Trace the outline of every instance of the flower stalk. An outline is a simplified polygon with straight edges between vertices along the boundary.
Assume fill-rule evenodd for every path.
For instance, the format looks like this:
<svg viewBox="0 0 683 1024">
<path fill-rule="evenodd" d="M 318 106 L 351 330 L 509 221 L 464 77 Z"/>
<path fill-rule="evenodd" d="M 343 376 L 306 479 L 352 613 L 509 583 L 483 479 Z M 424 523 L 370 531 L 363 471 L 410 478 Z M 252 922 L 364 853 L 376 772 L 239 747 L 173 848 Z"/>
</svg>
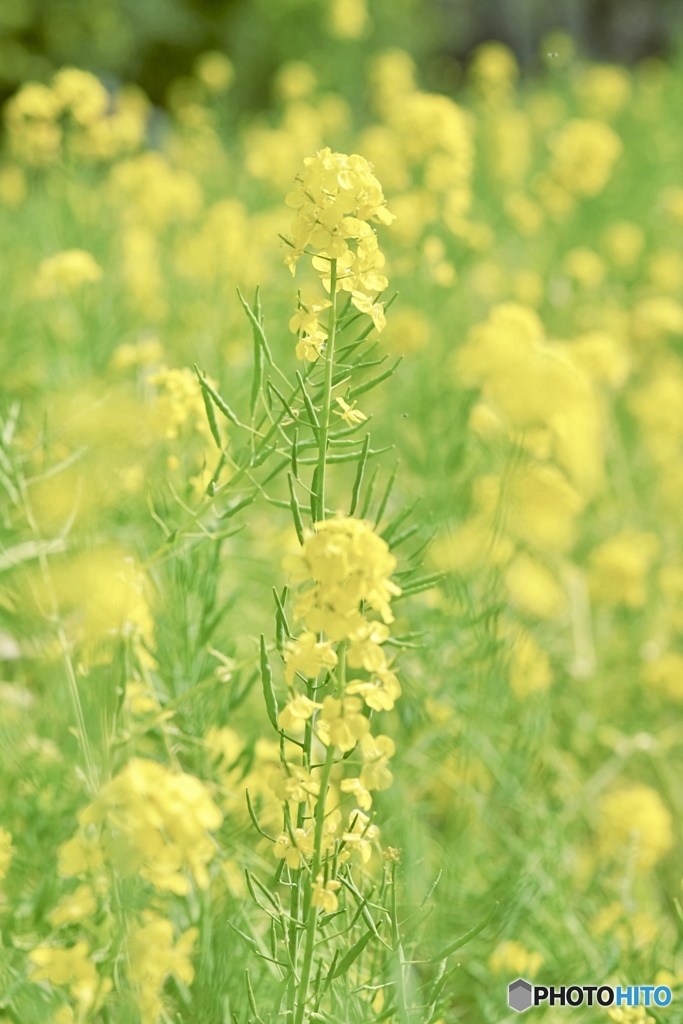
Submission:
<svg viewBox="0 0 683 1024">
<path fill-rule="evenodd" d="M 320 425 L 318 459 L 316 471 L 316 483 L 315 522 L 325 519 L 325 501 L 326 463 L 330 420 L 331 400 L 337 315 L 337 259 L 330 259 L 330 292 L 331 304 L 329 314 L 329 323 L 326 350 L 326 358 L 323 401 L 323 406 Z"/>
</svg>

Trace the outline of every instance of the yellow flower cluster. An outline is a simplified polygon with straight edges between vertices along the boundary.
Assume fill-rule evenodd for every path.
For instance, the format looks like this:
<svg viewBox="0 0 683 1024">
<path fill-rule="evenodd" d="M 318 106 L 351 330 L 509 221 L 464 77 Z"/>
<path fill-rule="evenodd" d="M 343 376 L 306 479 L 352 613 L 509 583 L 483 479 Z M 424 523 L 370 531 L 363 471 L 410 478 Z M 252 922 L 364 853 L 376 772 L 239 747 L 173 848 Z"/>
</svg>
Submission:
<svg viewBox="0 0 683 1024">
<path fill-rule="evenodd" d="M 61 899 L 49 916 L 49 921 L 55 929 L 65 925 L 73 924 L 91 917 L 97 912 L 97 900 L 93 890 L 87 883 L 79 886 L 74 892 L 68 894 Z"/>
<path fill-rule="evenodd" d="M 55 73 L 50 86 L 34 82 L 25 83 L 6 106 L 5 114 L 10 145 L 15 156 L 29 165 L 41 166 L 55 162 L 67 151 L 72 155 L 87 161 L 109 161 L 118 156 L 135 151 L 143 141 L 149 105 L 143 93 L 136 89 L 123 89 L 113 98 L 96 76 L 76 68 L 65 68 Z"/>
<path fill-rule="evenodd" d="M 579 196 L 595 196 L 602 190 L 609 179 L 614 165 L 622 151 L 622 142 L 611 127 L 599 120 L 576 119 L 567 122 L 553 141 L 551 172 L 556 181 L 571 194 Z"/>
<path fill-rule="evenodd" d="M 641 870 L 649 870 L 668 853 L 674 842 L 672 815 L 656 790 L 642 784 L 634 783 L 605 794 L 599 802 L 598 839 L 601 852 L 604 858 L 627 860 Z"/>
<path fill-rule="evenodd" d="M 172 974 L 186 985 L 190 985 L 195 977 L 190 956 L 199 933 L 197 928 L 191 928 L 184 932 L 175 943 L 172 922 L 147 909 L 143 914 L 142 923 L 136 923 L 131 929 L 128 941 L 128 952 L 130 967 L 130 976 L 136 991 L 136 997 L 142 1024 L 156 1024 L 164 1008 L 162 993 L 165 980 Z"/>
<path fill-rule="evenodd" d="M 397 217 L 396 234 L 406 249 L 413 246 L 420 252 L 419 243 L 423 240 L 423 255 L 431 277 L 437 285 L 448 286 L 455 280 L 455 268 L 446 255 L 441 238 L 434 235 L 424 238 L 424 231 L 431 225 L 444 224 L 455 236 L 467 238 L 471 227 L 466 220 L 472 197 L 471 182 L 474 160 L 473 130 L 470 116 L 448 96 L 419 90 L 415 81 L 416 68 L 410 55 L 400 50 L 388 50 L 378 54 L 373 61 L 371 80 L 374 102 L 380 116 L 380 122 L 367 128 L 362 135 L 363 150 L 374 163 L 381 178 L 396 194 L 390 202 Z M 404 272 L 409 272 L 415 260 L 406 253 L 403 257 Z"/>
<path fill-rule="evenodd" d="M 139 658 L 148 665 L 154 661 L 150 651 L 154 649 L 154 620 L 149 601 L 149 584 L 145 574 L 132 558 L 121 549 L 110 547 L 76 553 L 67 559 L 55 561 L 51 575 L 51 583 L 62 615 L 69 616 L 70 632 L 81 646 L 80 653 L 84 664 L 95 663 L 105 654 L 108 639 L 116 635 L 131 637 Z M 34 585 L 41 601 L 49 602 L 51 589 L 39 578 Z"/>
<path fill-rule="evenodd" d="M 207 421 L 201 387 L 195 374 L 187 367 L 176 369 L 163 369 L 149 377 L 149 382 L 157 388 L 157 395 L 154 412 L 158 430 L 163 437 L 170 440 L 176 439 L 184 431 L 197 434 L 206 439 L 210 439 L 210 431 Z"/>
<path fill-rule="evenodd" d="M 370 24 L 370 20 L 367 8 L 367 0 L 329 0 L 328 23 L 328 31 L 335 39 L 346 40 L 357 39 L 363 36 Z"/>
<path fill-rule="evenodd" d="M 603 491 L 604 400 L 600 389 L 622 387 L 630 371 L 629 354 L 623 343 L 607 331 L 588 331 L 572 341 L 550 342 L 534 309 L 510 302 L 494 306 L 487 320 L 473 327 L 450 363 L 458 382 L 479 388 L 479 401 L 473 405 L 468 424 L 484 445 L 503 445 L 506 439 L 515 455 L 505 471 L 484 473 L 473 481 L 471 514 L 452 537 L 437 540 L 433 550 L 436 565 L 464 573 L 487 565 L 499 572 L 512 613 L 522 618 L 513 625 L 501 623 L 498 632 L 509 648 L 508 676 L 512 691 L 520 698 L 549 687 L 553 675 L 548 655 L 528 627 L 528 619 L 564 621 L 573 616 L 577 671 L 590 670 L 594 656 L 586 618 L 590 595 L 604 603 L 641 607 L 645 599 L 647 575 L 657 549 L 652 537 L 627 533 L 607 540 L 589 555 L 589 573 L 568 566 L 567 560 L 578 536 L 578 517 L 587 504 Z"/>
<path fill-rule="evenodd" d="M 527 444 L 536 440 L 537 454 L 545 442 L 576 487 L 586 494 L 593 494 L 602 477 L 602 425 L 597 397 L 590 377 L 571 356 L 567 348 L 562 349 L 547 343 L 543 327 L 534 309 L 507 302 L 494 308 L 488 320 L 472 328 L 465 344 L 456 354 L 453 365 L 459 380 L 481 387 L 484 400 L 506 423 L 509 429 L 527 432 Z"/>
<path fill-rule="evenodd" d="M 642 608 L 646 602 L 649 570 L 659 550 L 659 542 L 653 534 L 624 531 L 605 541 L 590 554 L 590 588 L 595 599 L 610 605 L 620 605 L 630 608 Z"/>
<path fill-rule="evenodd" d="M 361 602 L 368 608 L 379 613 L 384 623 L 390 623 L 394 620 L 390 608 L 391 598 L 400 594 L 400 589 L 389 579 L 396 566 L 396 558 L 390 553 L 387 543 L 376 534 L 371 524 L 363 520 L 338 516 L 318 523 L 314 532 L 307 537 L 299 554 L 287 557 L 284 564 L 298 583 L 310 579 L 314 585 L 302 593 L 297 608 L 297 614 L 313 632 L 325 631 L 333 642 L 346 638 L 354 642 L 365 624 L 360 608 Z"/>
<path fill-rule="evenodd" d="M 347 755 L 358 746 L 362 763 L 358 777 L 342 779 L 339 791 L 353 797 L 360 810 L 353 811 L 344 839 L 348 856 L 356 852 L 366 863 L 377 833 L 362 813 L 372 806 L 372 792 L 387 789 L 393 781 L 388 765 L 396 747 L 388 736 L 371 734 L 371 723 L 365 709 L 373 711 L 391 710 L 402 689 L 381 645 L 390 637 L 388 625 L 393 619 L 389 603 L 401 590 L 389 579 L 397 564 L 386 543 L 366 521 L 338 517 L 317 523 L 315 531 L 307 537 L 299 555 L 287 557 L 285 564 L 296 580 L 310 584 L 301 592 L 295 613 L 308 627 L 299 637 L 287 643 L 285 675 L 290 689 L 290 699 L 280 713 L 278 724 L 286 733 L 301 733 L 309 722 L 321 744 Z M 344 681 L 319 701 L 296 691 L 296 678 L 313 679 L 323 670 L 335 676 L 340 659 L 332 644 L 343 643 L 344 666 L 358 670 L 359 678 Z M 307 771 L 293 767 L 288 770 L 286 781 L 281 772 L 270 782 L 284 798 L 305 801 L 318 796 L 319 784 Z M 297 868 L 312 852 L 312 834 L 304 828 L 279 836 L 274 854 Z M 336 810 L 326 817 L 325 851 L 333 844 L 342 818 Z M 353 822 L 361 814 L 367 830 L 358 832 Z M 321 906 L 332 902 L 331 894 L 320 891 Z M 383 621 L 366 618 L 367 611 L 379 612 Z"/>
<path fill-rule="evenodd" d="M 336 289 L 349 292 L 355 308 L 371 316 L 378 331 L 385 326 L 384 308 L 376 299 L 389 283 L 383 272 L 385 258 L 379 247 L 376 233 L 369 221 L 389 225 L 395 218 L 387 209 L 382 188 L 367 160 L 363 156 L 337 153 L 326 148 L 304 160 L 305 169 L 295 188 L 286 198 L 287 205 L 297 211 L 290 228 L 291 248 L 285 260 L 294 274 L 298 261 L 305 251 L 313 252 L 313 264 L 329 291 L 331 284 L 331 265 L 335 261 Z M 294 333 L 303 332 L 304 343 L 303 358 L 309 358 L 324 345 L 325 332 L 317 320 L 319 308 L 305 309 L 294 317 L 289 324 Z"/>
<path fill-rule="evenodd" d="M 514 53 L 506 46 L 498 42 L 487 42 L 478 47 L 474 54 L 468 70 L 468 77 L 478 93 L 486 100 L 494 100 L 498 102 L 512 91 L 519 76 L 519 68 Z"/>
<path fill-rule="evenodd" d="M 79 824 L 84 831 L 93 825 L 102 828 L 101 844 L 106 858 L 124 875 L 138 873 L 159 891 L 185 895 L 190 891 L 189 871 L 199 888 L 206 889 L 209 882 L 207 866 L 216 852 L 209 832 L 220 827 L 222 816 L 204 783 L 190 774 L 172 771 L 157 762 L 135 757 L 101 791 L 97 799 L 79 814 Z M 62 870 L 72 875 L 82 865 L 85 834 L 76 845 L 62 849 Z"/>
<path fill-rule="evenodd" d="M 33 981 L 45 980 L 55 985 L 68 987 L 70 995 L 78 1005 L 80 1013 L 85 1014 L 99 1007 L 112 987 L 111 979 L 100 977 L 90 955 L 90 948 L 86 942 L 79 942 L 69 948 L 43 945 L 35 948 L 29 953 L 29 959 L 34 966 Z"/>
<path fill-rule="evenodd" d="M 92 255 L 82 249 L 71 249 L 60 252 L 42 261 L 38 269 L 35 287 L 37 296 L 48 298 L 63 294 L 71 295 L 84 285 L 96 283 L 102 279 L 102 271 Z"/>
</svg>

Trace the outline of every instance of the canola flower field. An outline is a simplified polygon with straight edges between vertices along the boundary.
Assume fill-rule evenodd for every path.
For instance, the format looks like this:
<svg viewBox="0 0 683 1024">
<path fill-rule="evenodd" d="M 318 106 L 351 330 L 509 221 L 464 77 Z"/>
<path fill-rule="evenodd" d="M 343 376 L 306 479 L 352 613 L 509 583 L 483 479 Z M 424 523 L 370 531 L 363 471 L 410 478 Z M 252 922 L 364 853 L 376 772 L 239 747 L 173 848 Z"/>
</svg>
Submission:
<svg viewBox="0 0 683 1024">
<path fill-rule="evenodd" d="M 231 113 L 232 64 L 210 51 L 171 89 L 165 114 L 132 85 L 107 89 L 94 74 L 72 67 L 21 87 L 7 103 L 0 180 L 1 283 L 0 408 L 0 1021 L 4 1024 L 475 1024 L 508 1020 L 507 984 L 518 976 L 545 984 L 666 984 L 674 991 L 671 1007 L 533 1009 L 536 1019 L 644 1023 L 683 1020 L 681 876 L 683 644 L 683 204 L 682 67 L 652 57 L 631 68 L 588 62 L 560 35 L 543 44 L 544 72 L 522 78 L 512 52 L 494 41 L 478 48 L 452 96 L 428 91 L 409 53 L 377 48 L 362 70 L 366 104 L 320 87 L 313 66 L 295 59 L 279 67 L 272 110 L 238 121 Z M 353 37 L 355 4 L 335 32 Z"/>
</svg>

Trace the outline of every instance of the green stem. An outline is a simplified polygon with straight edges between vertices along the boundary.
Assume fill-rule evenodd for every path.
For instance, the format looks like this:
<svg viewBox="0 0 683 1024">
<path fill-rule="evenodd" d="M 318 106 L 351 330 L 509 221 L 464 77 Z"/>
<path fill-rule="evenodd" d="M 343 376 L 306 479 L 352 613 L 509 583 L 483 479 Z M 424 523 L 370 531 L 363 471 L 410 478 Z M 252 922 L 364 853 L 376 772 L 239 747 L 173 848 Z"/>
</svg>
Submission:
<svg viewBox="0 0 683 1024">
<path fill-rule="evenodd" d="M 391 871 L 391 927 L 393 951 L 395 955 L 395 974 L 399 1017 L 401 1024 L 410 1024 L 410 1016 L 408 1008 L 404 969 L 405 964 L 403 950 L 401 942 L 397 908 L 396 875 L 396 864 L 392 862 Z"/>
<path fill-rule="evenodd" d="M 290 907 L 291 920 L 289 938 L 289 953 L 292 964 L 296 964 L 299 950 L 299 931 L 298 926 L 302 901 L 303 889 L 303 871 L 298 869 L 292 891 Z M 303 755 L 303 767 L 310 772 L 313 737 L 312 723 L 309 718 L 306 722 Z M 296 993 L 296 979 L 292 976 L 288 996 L 288 1008 L 292 1016 L 294 1012 Z M 307 804 L 304 800 L 298 805 L 296 828 L 304 828 Z M 314 681 L 310 679 L 307 682 L 307 695 L 311 700 L 315 698 Z"/>
<path fill-rule="evenodd" d="M 331 303 L 329 319 L 323 401 L 323 406 L 320 425 L 318 459 L 316 471 L 316 484 L 317 498 L 315 520 L 319 521 L 325 519 L 325 475 L 327 450 L 329 430 L 336 327 L 337 315 L 337 299 L 336 295 L 337 273 L 337 259 L 331 259 L 330 292 Z"/>
<path fill-rule="evenodd" d="M 329 743 L 323 768 L 315 815 L 316 819 L 314 847 L 309 884 L 311 888 L 315 884 L 321 866 L 326 796 L 331 772 L 334 762 L 334 746 Z M 311 975 L 317 927 L 318 907 L 312 906 L 309 900 L 304 955 L 293 1024 L 302 1024 L 307 1001 L 308 989 Z"/>
<path fill-rule="evenodd" d="M 16 477 L 22 499 L 27 522 L 38 547 L 38 559 L 51 608 L 50 622 L 54 626 L 65 668 L 71 699 L 76 720 L 76 732 L 85 762 L 87 779 L 92 793 L 96 793 L 99 788 L 99 777 L 87 731 L 84 713 L 81 701 L 75 669 L 71 655 L 69 642 L 62 624 L 58 600 L 50 567 L 45 550 L 44 541 L 35 519 L 26 484 L 23 474 Z"/>
</svg>

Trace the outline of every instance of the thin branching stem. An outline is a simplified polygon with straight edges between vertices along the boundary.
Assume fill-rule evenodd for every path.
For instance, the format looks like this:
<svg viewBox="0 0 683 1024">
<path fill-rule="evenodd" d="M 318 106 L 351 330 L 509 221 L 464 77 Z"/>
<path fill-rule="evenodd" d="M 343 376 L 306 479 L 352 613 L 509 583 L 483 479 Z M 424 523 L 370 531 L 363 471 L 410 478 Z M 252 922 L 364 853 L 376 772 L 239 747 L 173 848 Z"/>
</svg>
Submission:
<svg viewBox="0 0 683 1024">
<path fill-rule="evenodd" d="M 327 450 L 330 421 L 331 397 L 334 362 L 335 339 L 337 319 L 337 299 L 336 295 L 337 273 L 337 259 L 332 259 L 330 263 L 330 293 L 331 301 L 327 345 L 323 399 L 319 435 L 318 459 L 316 472 L 317 490 L 316 511 L 315 520 L 319 521 L 325 518 L 325 485 Z"/>
</svg>

